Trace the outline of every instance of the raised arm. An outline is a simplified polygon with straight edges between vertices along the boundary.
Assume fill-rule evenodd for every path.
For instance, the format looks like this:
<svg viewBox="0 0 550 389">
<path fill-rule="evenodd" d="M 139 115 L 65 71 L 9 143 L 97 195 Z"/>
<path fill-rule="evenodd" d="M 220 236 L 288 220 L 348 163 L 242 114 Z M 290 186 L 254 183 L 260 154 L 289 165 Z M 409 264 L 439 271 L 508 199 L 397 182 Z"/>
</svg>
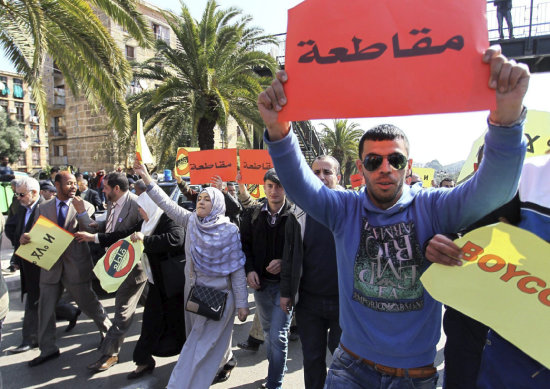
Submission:
<svg viewBox="0 0 550 389">
<path fill-rule="evenodd" d="M 529 72 L 525 65 L 516 63 L 512 60 L 508 60 L 500 53 L 500 46 L 489 48 L 483 57 L 483 61 L 489 64 L 491 73 L 489 83 L 490 88 L 496 89 L 496 109 L 491 112 L 488 119 L 489 125 L 489 130 L 485 138 L 484 156 L 479 169 L 471 179 L 450 191 L 439 196 L 433 209 L 437 209 L 436 224 L 437 231 L 446 232 L 452 232 L 465 228 L 485 215 L 511 200 L 516 193 L 526 151 L 526 142 L 523 136 L 523 124 L 526 114 L 526 110 L 523 105 L 523 99 L 527 90 L 530 76 Z"/>
<path fill-rule="evenodd" d="M 188 217 L 192 213 L 177 204 L 177 203 L 170 199 L 168 195 L 157 186 L 149 174 L 145 166 L 136 160 L 133 168 L 136 174 L 140 175 L 147 187 L 147 192 L 150 197 L 166 214 L 169 217 L 181 226 L 186 226 Z"/>
</svg>

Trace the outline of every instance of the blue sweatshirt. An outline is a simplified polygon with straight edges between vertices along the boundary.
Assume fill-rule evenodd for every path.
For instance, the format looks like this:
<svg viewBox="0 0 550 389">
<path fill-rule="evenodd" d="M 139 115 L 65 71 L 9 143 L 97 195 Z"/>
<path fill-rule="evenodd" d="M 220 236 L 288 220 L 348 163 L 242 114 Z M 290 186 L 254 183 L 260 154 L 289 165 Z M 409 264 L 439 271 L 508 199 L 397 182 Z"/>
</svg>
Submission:
<svg viewBox="0 0 550 389">
<path fill-rule="evenodd" d="M 478 171 L 469 181 L 452 189 L 423 189 L 418 185 L 411 188 L 405 184 L 401 198 L 389 209 L 383 210 L 373 205 L 365 191 L 331 191 L 311 171 L 300 151 L 297 137 L 292 133 L 278 141 L 270 142 L 266 131 L 264 138 L 282 184 L 289 196 L 307 213 L 333 231 L 337 254 L 340 312 L 340 324 L 343 331 L 341 342 L 355 354 L 380 364 L 401 368 L 410 368 L 433 364 L 436 352 L 436 345 L 440 338 L 441 306 L 424 289 L 418 278 L 430 263 L 423 256 L 422 247 L 434 234 L 456 232 L 474 222 L 484 215 L 509 201 L 516 192 L 526 148 L 522 135 L 522 126 L 503 128 L 490 126 L 485 139 L 484 159 Z"/>
</svg>

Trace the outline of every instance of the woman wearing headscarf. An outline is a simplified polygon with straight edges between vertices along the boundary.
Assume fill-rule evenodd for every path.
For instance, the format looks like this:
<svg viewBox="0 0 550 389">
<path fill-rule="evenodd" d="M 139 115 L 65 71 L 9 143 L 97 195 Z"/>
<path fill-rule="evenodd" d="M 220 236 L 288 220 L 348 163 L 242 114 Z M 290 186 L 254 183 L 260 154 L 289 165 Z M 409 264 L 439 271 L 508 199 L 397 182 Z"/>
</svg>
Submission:
<svg viewBox="0 0 550 389">
<path fill-rule="evenodd" d="M 173 295 L 166 290 L 166 281 L 163 276 L 162 267 L 162 262 L 179 260 L 183 251 L 185 235 L 185 230 L 168 217 L 151 199 L 146 193 L 142 193 L 137 200 L 140 214 L 143 220 L 131 229 L 109 233 L 97 233 L 100 245 L 107 247 L 119 240 L 130 236 L 132 241 L 143 240 L 144 248 L 141 260 L 144 265 L 148 278 L 148 291 L 143 316 L 141 333 L 133 353 L 133 360 L 137 365 L 135 370 L 128 375 L 128 379 L 135 379 L 152 372 L 155 367 L 155 361 L 152 355 L 167 356 L 178 355 L 185 341 L 184 297 L 182 293 Z M 79 232 L 74 235 L 78 241 L 94 241 L 96 235 L 83 232 Z"/>
<path fill-rule="evenodd" d="M 185 250 L 187 261 L 185 271 L 186 276 L 185 289 L 186 302 L 192 285 L 204 286 L 227 292 L 226 306 L 221 319 L 217 321 L 186 311 L 185 314 L 187 339 L 168 383 L 168 388 L 195 389 L 208 388 L 217 375 L 232 358 L 231 347 L 231 338 L 235 313 L 237 308 L 239 320 L 245 321 L 249 312 L 248 308 L 246 282 L 244 270 L 245 255 L 242 251 L 238 228 L 225 215 L 225 202 L 223 194 L 216 188 L 205 188 L 199 193 L 195 212 L 190 212 L 174 203 L 153 181 L 142 164 L 135 162 L 134 171 L 141 176 L 147 186 L 147 192 L 153 201 L 171 218 L 178 224 L 186 228 Z"/>
</svg>

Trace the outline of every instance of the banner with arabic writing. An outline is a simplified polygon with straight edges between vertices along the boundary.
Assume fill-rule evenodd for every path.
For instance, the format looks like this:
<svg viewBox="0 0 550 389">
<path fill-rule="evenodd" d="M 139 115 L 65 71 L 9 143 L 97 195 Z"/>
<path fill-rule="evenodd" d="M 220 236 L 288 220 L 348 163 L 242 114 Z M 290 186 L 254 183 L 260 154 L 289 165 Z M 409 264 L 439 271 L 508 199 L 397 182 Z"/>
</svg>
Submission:
<svg viewBox="0 0 550 389">
<path fill-rule="evenodd" d="M 290 121 L 333 118 L 374 117 L 470 111 L 490 109 L 495 105 L 495 93 L 488 88 L 489 66 L 482 62 L 482 53 L 489 47 L 486 16 L 486 2 L 482 0 L 348 0 L 344 1 L 324 0 L 306 0 L 288 11 L 285 66 L 289 78 L 284 87 L 288 102 L 279 114 L 279 120 Z"/>
<path fill-rule="evenodd" d="M 241 178 L 241 182 L 247 184 L 262 184 L 263 186 L 264 181 L 263 179 L 267 170 L 273 168 L 273 164 L 270 156 L 267 150 L 241 150 L 239 152 Z"/>
<path fill-rule="evenodd" d="M 190 172 L 190 180 L 191 184 L 203 184 L 211 182 L 213 176 L 220 176 L 223 181 L 235 181 L 237 173 L 237 149 L 219 149 L 217 150 L 206 150 L 189 152 L 188 157 Z"/>
<path fill-rule="evenodd" d="M 106 292 L 110 293 L 115 292 L 140 260 L 143 250 L 143 241 L 132 242 L 129 237 L 126 238 L 118 241 L 111 246 L 106 253 L 96 264 L 93 271 L 99 280 L 102 287 Z"/>
</svg>

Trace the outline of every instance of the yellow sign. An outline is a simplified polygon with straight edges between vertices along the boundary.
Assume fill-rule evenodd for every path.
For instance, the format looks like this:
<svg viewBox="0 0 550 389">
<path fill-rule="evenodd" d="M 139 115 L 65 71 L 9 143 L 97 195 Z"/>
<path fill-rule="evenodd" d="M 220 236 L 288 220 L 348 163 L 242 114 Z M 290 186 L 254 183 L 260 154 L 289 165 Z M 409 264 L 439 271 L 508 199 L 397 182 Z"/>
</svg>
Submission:
<svg viewBox="0 0 550 389">
<path fill-rule="evenodd" d="M 15 254 L 28 261 L 46 270 L 50 270 L 70 244 L 74 238 L 72 234 L 60 227 L 55 223 L 41 215 L 30 231 L 29 234 L 31 241 L 27 244 L 19 246 Z"/>
<path fill-rule="evenodd" d="M 252 197 L 256 200 L 266 197 L 264 189 L 264 185 L 253 184 L 247 186 L 248 191 L 251 196 Z"/>
<path fill-rule="evenodd" d="M 454 242 L 462 249 L 464 259 L 463 266 L 452 267 L 434 264 L 422 275 L 421 281 L 428 292 L 436 299 L 491 327 L 503 337 L 527 354 L 550 369 L 550 337 L 540 335 L 547 333 L 550 320 L 550 244 L 528 231 L 503 223 L 493 225 L 480 228 L 469 233 Z"/>
<path fill-rule="evenodd" d="M 550 112 L 532 110 L 534 111 L 528 111 L 526 121 L 524 127 L 524 132 L 527 142 L 527 147 L 526 158 L 545 154 L 550 148 Z M 477 168 L 478 155 L 480 148 L 484 143 L 486 130 L 474 143 L 469 155 L 460 172 L 457 182 L 460 183 L 471 177 Z"/>
<path fill-rule="evenodd" d="M 137 160 L 145 164 L 150 164 L 154 163 L 153 157 L 147 144 L 143 130 L 143 123 L 140 117 L 140 113 L 137 114 L 137 125 L 136 154 Z"/>
<path fill-rule="evenodd" d="M 188 160 L 188 156 L 189 152 L 195 151 L 199 151 L 201 149 L 197 147 L 179 147 L 177 151 L 176 157 L 175 168 L 175 172 L 179 177 L 185 176 L 189 177 L 190 173 L 190 168 Z"/>
<path fill-rule="evenodd" d="M 423 188 L 431 188 L 434 177 L 435 170 L 432 168 L 423 168 L 413 167 L 411 172 L 418 174 L 421 179 L 422 179 L 422 184 Z"/>
<path fill-rule="evenodd" d="M 109 293 L 115 292 L 119 288 L 121 284 L 139 261 L 140 261 L 143 250 L 143 241 L 132 242 L 129 237 L 126 238 L 118 241 L 110 246 L 106 254 L 96 264 L 93 271 L 99 280 L 103 289 Z"/>
</svg>

